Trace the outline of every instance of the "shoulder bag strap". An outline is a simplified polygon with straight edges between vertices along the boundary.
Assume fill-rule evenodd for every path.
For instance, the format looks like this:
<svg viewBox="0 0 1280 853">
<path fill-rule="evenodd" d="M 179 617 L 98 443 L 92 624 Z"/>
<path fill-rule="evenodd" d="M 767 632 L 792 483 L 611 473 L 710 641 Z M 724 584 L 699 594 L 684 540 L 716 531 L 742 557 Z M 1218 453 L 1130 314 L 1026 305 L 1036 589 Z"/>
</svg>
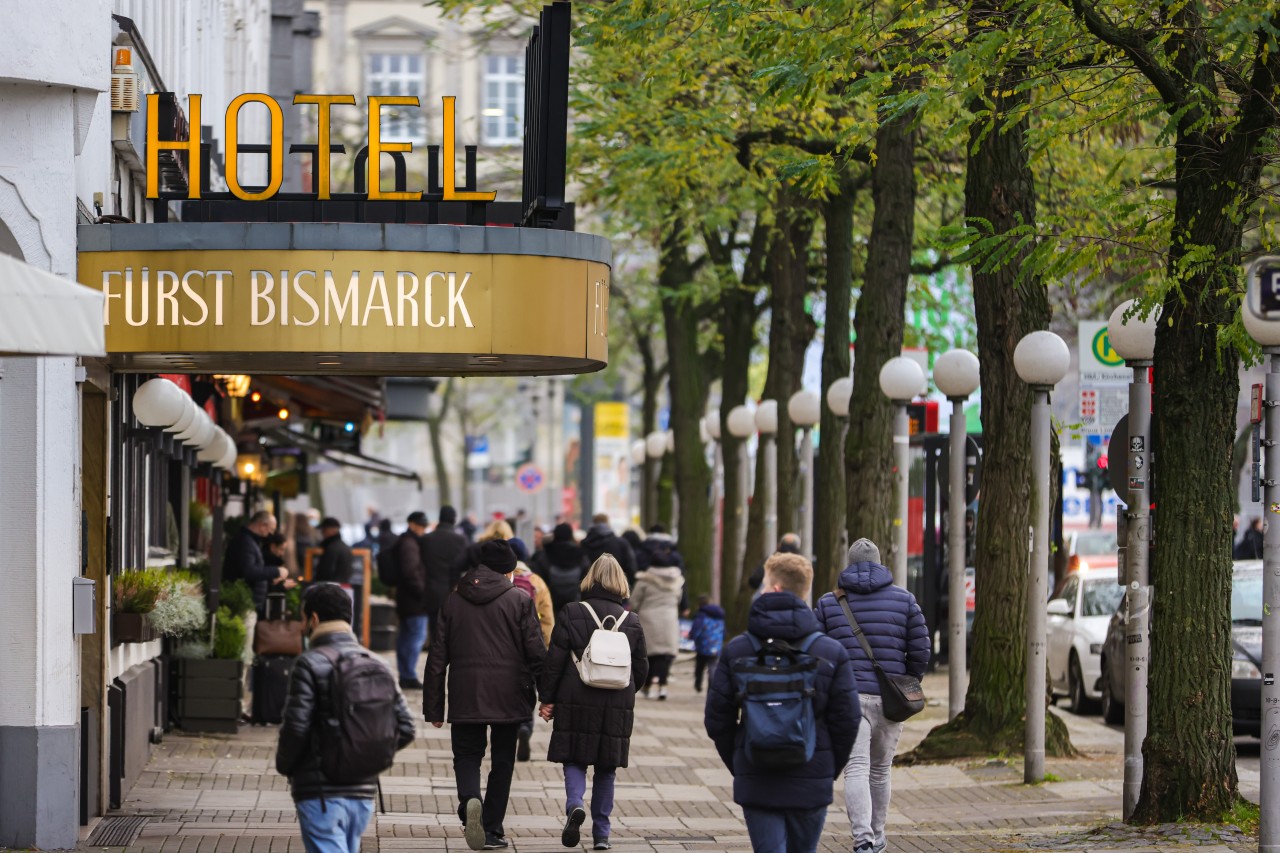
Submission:
<svg viewBox="0 0 1280 853">
<path fill-rule="evenodd" d="M 837 595 L 836 598 L 846 617 L 853 631 L 855 637 L 858 641 L 867 657 L 875 668 L 880 666 L 875 658 L 873 651 L 861 628 L 848 605 L 846 597 L 842 595 Z"/>
</svg>

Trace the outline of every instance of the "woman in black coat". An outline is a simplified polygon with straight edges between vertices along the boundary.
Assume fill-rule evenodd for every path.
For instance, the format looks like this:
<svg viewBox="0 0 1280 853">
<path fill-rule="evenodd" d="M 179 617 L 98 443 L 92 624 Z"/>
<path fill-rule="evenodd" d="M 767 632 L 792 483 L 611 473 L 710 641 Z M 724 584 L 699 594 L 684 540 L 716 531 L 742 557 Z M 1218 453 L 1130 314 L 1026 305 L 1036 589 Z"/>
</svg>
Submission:
<svg viewBox="0 0 1280 853">
<path fill-rule="evenodd" d="M 609 817 L 613 808 L 616 768 L 627 767 L 636 691 L 648 678 L 647 653 L 639 620 L 625 610 L 630 591 L 623 569 L 612 556 L 605 554 L 594 563 L 581 584 L 582 602 L 568 604 L 558 613 L 540 689 L 543 703 L 540 713 L 544 720 L 555 720 L 547 760 L 564 765 L 567 815 L 561 842 L 568 848 L 579 844 L 579 828 L 585 820 L 584 800 L 587 766 L 594 766 L 591 803 L 593 850 L 611 850 Z M 608 617 L 622 620 L 617 629 L 629 640 L 631 656 L 631 683 L 616 691 L 589 686 L 581 681 L 576 666 L 597 625 L 584 601 L 607 628 L 614 624 Z"/>
</svg>

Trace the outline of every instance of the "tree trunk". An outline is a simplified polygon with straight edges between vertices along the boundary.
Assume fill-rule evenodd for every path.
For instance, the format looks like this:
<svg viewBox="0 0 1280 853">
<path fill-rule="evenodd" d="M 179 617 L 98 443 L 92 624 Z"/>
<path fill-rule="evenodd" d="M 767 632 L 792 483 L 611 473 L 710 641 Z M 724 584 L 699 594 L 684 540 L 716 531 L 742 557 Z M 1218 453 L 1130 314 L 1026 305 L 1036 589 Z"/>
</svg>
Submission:
<svg viewBox="0 0 1280 853">
<path fill-rule="evenodd" d="M 663 371 L 658 368 L 651 336 L 652 329 L 641 329 L 638 323 L 634 323 L 633 327 L 636 333 L 637 348 L 641 356 L 642 368 L 642 394 L 641 431 L 639 437 L 642 441 L 651 431 L 656 430 L 658 401 Z M 638 515 L 643 529 L 654 523 L 651 513 L 650 491 L 651 486 L 649 462 L 646 455 L 646 461 L 639 467 L 640 489 L 640 505 Z M 630 525 L 630 518 L 625 522 Z"/>
<path fill-rule="evenodd" d="M 853 373 L 854 382 L 845 445 L 848 538 L 868 538 L 879 546 L 884 563 L 892 566 L 895 543 L 893 522 L 896 481 L 893 451 L 893 406 L 879 388 L 879 372 L 886 361 L 901 354 L 904 336 L 906 292 L 910 274 L 913 247 L 916 189 L 914 156 L 916 143 L 915 111 L 882 122 L 876 134 L 876 158 L 871 175 L 874 210 L 863 286 L 857 302 L 854 323 L 856 340 Z"/>
<path fill-rule="evenodd" d="M 711 546 L 712 528 L 706 516 L 707 499 L 710 488 L 710 472 L 706 462 L 700 431 L 700 421 L 705 410 L 710 379 L 704 358 L 699 350 L 699 325 L 690 294 L 693 275 L 683 238 L 675 228 L 664 243 L 660 259 L 659 280 L 669 364 L 670 423 L 674 432 L 675 452 L 664 457 L 663 480 L 673 481 L 678 500 L 679 545 L 686 564 L 686 582 L 691 596 L 708 593 L 711 585 Z M 660 499 L 660 518 L 671 519 L 672 513 L 669 498 L 664 506 Z"/>
<path fill-rule="evenodd" d="M 849 343 L 851 294 L 853 279 L 853 222 L 855 194 L 850 187 L 842 186 L 840 191 L 828 199 L 824 206 L 826 257 L 826 303 L 821 387 L 820 457 L 815 460 L 815 496 L 813 502 L 815 542 L 804 544 L 815 556 L 815 591 L 833 589 L 839 572 L 843 568 L 847 538 L 844 451 L 845 419 L 836 416 L 826 403 L 826 394 L 832 383 L 850 375 Z"/>
<path fill-rule="evenodd" d="M 1166 296 L 1156 338 L 1154 408 L 1162 417 L 1154 419 L 1153 452 L 1160 465 L 1153 525 L 1158 525 L 1159 547 L 1152 549 L 1151 581 L 1155 591 L 1150 631 L 1149 730 L 1144 745 L 1144 785 L 1132 820 L 1145 824 L 1180 819 L 1219 821 L 1239 800 L 1232 727 L 1230 680 L 1232 649 L 1231 616 L 1233 481 L 1231 462 L 1239 387 L 1239 358 L 1235 348 L 1218 346 L 1218 329 L 1234 321 L 1237 278 L 1241 257 L 1241 208 L 1249 207 L 1248 188 L 1255 185 L 1260 170 L 1255 155 L 1232 160 L 1219 140 L 1183 129 L 1192 119 L 1185 118 L 1175 150 L 1177 196 L 1168 270 L 1170 279 L 1181 283 Z M 1211 264 L 1187 264 L 1185 255 L 1210 246 Z"/>
<path fill-rule="evenodd" d="M 450 480 L 444 454 L 441 431 L 443 422 L 447 415 L 453 388 L 453 378 L 446 381 L 441 401 L 441 407 L 437 417 L 427 417 L 429 437 L 438 493 L 437 505 L 453 505 Z"/>
<path fill-rule="evenodd" d="M 976 601 L 969 683 L 964 712 L 949 723 L 935 728 L 912 754 L 912 759 L 937 759 L 1020 751 L 1024 743 L 1028 542 L 1034 496 L 1029 441 L 1032 393 L 1014 369 L 1013 352 L 1023 335 L 1048 327 L 1050 312 L 1047 291 L 1040 277 L 1021 269 L 1025 251 L 993 271 L 976 261 L 972 268 L 981 380 L 984 459 L 997 461 L 985 466 L 977 522 L 975 555 Z M 966 218 L 972 225 L 987 221 L 998 235 L 1016 226 L 1037 221 L 1035 187 L 1026 145 L 1027 118 L 1011 126 L 990 129 L 980 120 L 971 126 L 965 192 Z M 1028 93 L 1018 85 L 1025 71 L 1015 63 L 988 81 L 986 97 L 974 112 L 990 107 L 995 115 L 1006 116 L 1025 110 Z M 1073 753 L 1064 725 L 1056 716 L 1047 713 L 1045 747 L 1048 756 Z M 977 6 L 970 16 L 970 32 L 980 31 L 976 18 L 1002 17 L 1001 25 L 1014 26 L 1008 16 Z"/>
</svg>

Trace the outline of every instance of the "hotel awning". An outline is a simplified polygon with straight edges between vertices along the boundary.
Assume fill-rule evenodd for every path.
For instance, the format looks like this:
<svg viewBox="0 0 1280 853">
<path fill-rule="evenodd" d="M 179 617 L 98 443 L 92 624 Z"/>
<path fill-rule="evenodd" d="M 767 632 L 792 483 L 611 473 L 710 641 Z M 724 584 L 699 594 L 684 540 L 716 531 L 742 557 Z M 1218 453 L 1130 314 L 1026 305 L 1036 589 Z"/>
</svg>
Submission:
<svg viewBox="0 0 1280 853">
<path fill-rule="evenodd" d="M 101 292 L 41 270 L 13 257 L 0 254 L 0 355 L 72 355 L 102 357 L 106 355 L 103 319 L 103 296 Z"/>
</svg>

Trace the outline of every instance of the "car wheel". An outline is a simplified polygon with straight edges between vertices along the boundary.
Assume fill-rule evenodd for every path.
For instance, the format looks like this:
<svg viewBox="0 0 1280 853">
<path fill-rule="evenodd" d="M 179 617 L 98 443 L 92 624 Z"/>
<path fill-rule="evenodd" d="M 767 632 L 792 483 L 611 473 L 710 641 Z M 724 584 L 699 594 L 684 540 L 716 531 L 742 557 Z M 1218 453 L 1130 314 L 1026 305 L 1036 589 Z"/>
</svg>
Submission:
<svg viewBox="0 0 1280 853">
<path fill-rule="evenodd" d="M 1070 658 L 1068 680 L 1068 686 L 1070 701 L 1069 709 L 1076 714 L 1084 714 L 1091 713 L 1094 709 L 1092 700 L 1088 699 L 1085 693 L 1083 678 L 1078 658 L 1073 651 Z"/>
<path fill-rule="evenodd" d="M 1101 711 L 1105 723 L 1115 725 L 1124 723 L 1124 706 L 1115 698 L 1107 662 L 1104 658 L 1102 662 Z"/>
</svg>

